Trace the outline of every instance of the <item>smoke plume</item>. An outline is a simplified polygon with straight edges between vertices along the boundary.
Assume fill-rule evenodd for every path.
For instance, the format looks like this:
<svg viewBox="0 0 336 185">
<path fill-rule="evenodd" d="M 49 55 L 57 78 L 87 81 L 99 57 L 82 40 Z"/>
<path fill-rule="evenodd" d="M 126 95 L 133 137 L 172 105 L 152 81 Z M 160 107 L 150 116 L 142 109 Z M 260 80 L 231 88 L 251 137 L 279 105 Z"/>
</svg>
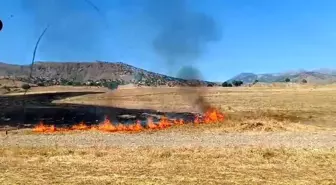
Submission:
<svg viewBox="0 0 336 185">
<path fill-rule="evenodd" d="M 162 57 L 170 71 L 179 71 L 175 76 L 189 80 L 201 80 L 201 74 L 193 65 L 198 58 L 205 52 L 206 47 L 209 42 L 219 41 L 221 38 L 221 32 L 213 18 L 203 13 L 194 11 L 189 7 L 186 0 L 147 0 L 146 12 L 152 22 L 156 26 L 159 31 L 157 36 L 155 38 L 152 45 L 156 53 Z M 203 112 L 208 106 L 208 105 L 202 97 L 202 91 L 198 90 L 186 90 L 181 88 L 182 93 L 187 95 L 188 100 L 202 109 Z"/>
</svg>

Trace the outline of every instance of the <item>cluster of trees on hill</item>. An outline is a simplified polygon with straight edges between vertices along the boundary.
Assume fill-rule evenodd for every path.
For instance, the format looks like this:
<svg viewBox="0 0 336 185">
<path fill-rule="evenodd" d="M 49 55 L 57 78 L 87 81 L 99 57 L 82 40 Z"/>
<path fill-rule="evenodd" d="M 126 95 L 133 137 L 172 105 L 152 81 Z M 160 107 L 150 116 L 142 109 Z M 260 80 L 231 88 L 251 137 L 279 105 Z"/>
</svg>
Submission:
<svg viewBox="0 0 336 185">
<path fill-rule="evenodd" d="M 243 81 L 238 81 L 234 80 L 230 83 L 231 82 L 224 82 L 222 83 L 222 87 L 233 87 L 233 86 L 237 87 L 243 85 Z"/>
<path fill-rule="evenodd" d="M 83 83 L 72 81 L 67 81 L 62 83 L 61 84 L 61 85 L 72 86 L 94 86 L 107 87 L 109 89 L 113 90 L 119 88 L 117 87 L 123 83 L 116 81 L 108 81 L 96 83 L 94 82 L 89 82 Z"/>
<path fill-rule="evenodd" d="M 309 82 L 305 79 L 303 79 L 302 78 L 301 83 L 305 84 Z M 287 77 L 284 81 L 287 83 L 292 81 L 288 78 Z"/>
<path fill-rule="evenodd" d="M 99 81 L 95 82 L 91 81 L 84 83 L 82 83 L 74 81 L 61 80 L 61 84 L 59 85 L 72 86 L 98 86 L 107 87 L 107 88 L 112 90 L 117 89 L 119 85 L 123 85 L 125 83 L 118 81 Z M 238 87 L 243 85 L 244 84 L 243 81 L 239 80 L 233 80 L 232 82 L 228 82 L 228 81 L 222 83 L 222 87 Z M 145 80 L 145 85 L 151 86 L 154 82 L 151 81 L 154 79 L 147 79 L 149 80 Z M 28 84 L 23 84 L 21 87 L 22 89 L 27 90 L 31 88 L 32 87 Z M 42 82 L 37 83 L 38 86 L 44 86 L 46 85 Z M 216 85 L 212 83 L 208 83 L 207 86 L 210 87 L 214 86 Z M 287 83 L 291 81 L 289 78 L 287 78 L 283 80 L 285 81 L 283 82 L 287 82 Z M 308 80 L 304 79 L 300 82 L 305 83 L 307 83 L 307 81 Z M 260 81 L 256 80 L 252 83 L 253 85 L 255 84 L 259 82 Z M 142 79 L 142 77 L 138 77 L 137 81 L 141 81 Z"/>
<path fill-rule="evenodd" d="M 60 84 L 60 85 L 69 86 L 95 86 L 106 87 L 112 90 L 117 89 L 120 84 L 121 86 L 122 82 L 117 81 L 113 81 L 95 82 L 89 82 L 83 83 L 75 81 L 72 81 L 62 80 Z M 21 87 L 22 89 L 27 90 L 31 88 L 31 86 L 27 83 L 25 83 L 21 85 Z M 37 82 L 37 86 L 45 86 L 47 85 L 42 82 L 39 82 L 38 84 Z"/>
</svg>

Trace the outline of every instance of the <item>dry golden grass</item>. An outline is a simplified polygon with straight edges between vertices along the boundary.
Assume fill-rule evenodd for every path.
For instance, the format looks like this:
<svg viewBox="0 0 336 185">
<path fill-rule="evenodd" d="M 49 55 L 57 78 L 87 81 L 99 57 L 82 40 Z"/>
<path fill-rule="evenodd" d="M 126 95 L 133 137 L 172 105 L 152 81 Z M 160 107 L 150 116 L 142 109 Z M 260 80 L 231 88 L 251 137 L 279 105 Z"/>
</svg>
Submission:
<svg viewBox="0 0 336 185">
<path fill-rule="evenodd" d="M 35 94 L 52 93 L 71 92 L 108 92 L 108 89 L 106 88 L 101 87 L 97 87 L 75 86 L 49 86 L 45 87 L 33 87 L 25 94 Z M 7 96 L 10 95 L 20 95 L 24 94 L 24 91 L 21 89 L 23 91 L 19 92 L 12 92 L 7 94 Z"/>
<path fill-rule="evenodd" d="M 3 143 L 15 140 L 20 141 L 18 145 L 4 144 L 0 149 L 0 184 L 132 184 L 336 184 L 336 152 L 334 148 L 328 148 L 333 142 L 323 146 L 323 142 L 332 141 L 335 136 L 331 132 L 325 139 L 323 133 L 303 136 L 303 131 L 311 130 L 317 131 L 336 126 L 336 86 L 311 86 L 307 85 L 282 87 L 276 85 L 271 87 L 211 88 L 201 91 L 206 100 L 226 113 L 227 117 L 226 122 L 221 124 L 192 126 L 186 125 L 162 131 L 158 134 L 147 132 L 134 136 L 118 134 L 114 135 L 98 136 L 90 139 L 89 134 L 84 136 L 74 134 L 64 135 L 51 141 L 46 137 L 36 135 L 18 134 L 11 136 L 4 136 Z M 186 97 L 192 97 L 194 93 L 182 96 L 179 88 L 138 88 L 122 89 L 103 94 L 89 95 L 64 99 L 55 103 L 73 103 L 122 107 L 129 108 L 147 108 L 165 111 L 198 111 L 188 101 Z M 274 143 L 281 139 L 281 142 L 288 141 L 287 149 L 275 144 L 273 148 L 259 147 L 237 147 L 234 143 L 243 143 L 250 138 L 258 138 L 262 141 Z M 245 132 L 248 131 L 270 131 L 274 133 L 268 134 L 263 133 L 263 137 L 246 137 L 245 133 L 237 133 L 235 137 L 225 136 L 225 132 Z M 217 147 L 200 145 L 190 146 L 193 137 L 206 139 L 210 138 L 209 145 L 215 143 Z M 76 145 L 86 145 L 90 146 L 96 142 L 114 142 L 114 145 L 100 145 L 105 147 L 81 148 Z M 232 139 L 233 147 L 223 147 L 220 143 L 226 139 Z M 295 131 L 294 135 L 276 135 L 278 131 Z M 71 144 L 60 147 L 53 145 L 61 138 L 61 142 Z M 135 148 L 125 147 L 125 140 L 129 143 L 138 143 Z M 296 148 L 296 146 L 310 146 L 310 149 Z M 321 142 L 319 147 L 315 142 L 310 142 L 311 139 Z M 129 140 L 136 136 L 136 141 Z M 53 87 L 56 92 L 59 87 Z M 44 92 L 40 89 L 34 92 Z M 253 132 L 259 136 L 260 132 Z"/>
<path fill-rule="evenodd" d="M 228 116 L 229 121 L 240 124 L 253 121 L 256 123 L 262 123 L 262 125 L 274 124 L 286 125 L 294 123 L 300 123 L 306 125 L 312 125 L 332 127 L 336 126 L 336 86 L 332 85 L 326 86 L 315 86 L 304 85 L 292 87 L 252 87 L 230 88 L 224 88 L 216 87 L 203 89 L 202 94 L 209 103 L 223 110 Z M 164 111 L 197 111 L 188 98 L 192 97 L 195 93 L 186 93 L 177 88 L 168 88 L 161 87 L 157 88 L 144 88 L 122 89 L 104 94 L 94 95 L 88 95 L 77 97 L 69 98 L 65 100 L 58 101 L 58 103 L 77 103 L 94 105 L 115 106 L 129 108 L 146 108 Z"/>
<path fill-rule="evenodd" d="M 265 148 L 150 148 L 136 148 L 132 149 L 118 148 L 88 148 L 84 149 L 66 148 L 0 148 L 0 183 L 8 185 L 13 184 L 46 184 L 53 185 L 60 184 L 64 185 L 85 184 L 188 184 L 320 184 L 336 184 L 336 153 L 334 149 L 323 149 L 319 150 L 309 149 L 289 149 L 281 148 L 277 149 Z"/>
</svg>

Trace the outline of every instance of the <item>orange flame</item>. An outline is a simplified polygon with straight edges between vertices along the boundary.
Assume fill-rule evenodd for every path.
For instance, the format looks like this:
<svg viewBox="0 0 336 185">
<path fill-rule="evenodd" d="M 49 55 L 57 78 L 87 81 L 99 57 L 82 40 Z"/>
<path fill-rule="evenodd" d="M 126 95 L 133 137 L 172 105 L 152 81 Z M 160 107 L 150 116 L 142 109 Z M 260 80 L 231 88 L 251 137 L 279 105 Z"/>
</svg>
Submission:
<svg viewBox="0 0 336 185">
<path fill-rule="evenodd" d="M 74 130 L 88 130 L 91 128 L 85 124 L 83 123 L 85 122 L 80 122 L 79 124 L 75 125 L 73 125 L 71 129 Z"/>
<path fill-rule="evenodd" d="M 35 132 L 49 133 L 52 132 L 62 131 L 81 130 L 79 131 L 93 130 L 109 132 L 137 132 L 142 131 L 147 129 L 152 130 L 158 130 L 165 129 L 169 128 L 173 126 L 177 126 L 186 124 L 186 121 L 182 119 L 169 120 L 167 117 L 162 117 L 158 123 L 154 123 L 153 118 L 149 117 L 144 128 L 139 120 L 135 123 L 130 125 L 120 124 L 114 125 L 110 120 L 106 118 L 103 122 L 97 125 L 93 126 L 89 126 L 82 122 L 78 124 L 74 125 L 70 128 L 57 128 L 53 125 L 49 126 L 41 122 L 32 130 Z M 224 114 L 214 108 L 212 108 L 205 112 L 203 116 L 195 116 L 193 123 L 196 124 L 211 124 L 223 122 L 225 118 Z"/>
<path fill-rule="evenodd" d="M 47 132 L 45 133 L 51 132 L 55 132 L 56 130 L 55 126 L 53 125 L 50 126 L 46 125 L 41 121 L 34 129 L 35 132 Z"/>
</svg>

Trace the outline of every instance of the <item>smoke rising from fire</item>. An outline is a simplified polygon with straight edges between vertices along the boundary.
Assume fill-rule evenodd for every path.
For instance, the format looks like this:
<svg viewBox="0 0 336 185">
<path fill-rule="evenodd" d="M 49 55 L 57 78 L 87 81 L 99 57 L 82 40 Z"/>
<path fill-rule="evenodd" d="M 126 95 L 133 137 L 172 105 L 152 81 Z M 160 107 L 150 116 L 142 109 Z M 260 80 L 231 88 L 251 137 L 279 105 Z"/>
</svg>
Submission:
<svg viewBox="0 0 336 185">
<path fill-rule="evenodd" d="M 154 50 L 163 60 L 170 72 L 176 73 L 171 75 L 182 78 L 192 80 L 202 80 L 199 70 L 194 67 L 197 60 L 205 51 L 208 43 L 221 40 L 221 31 L 219 27 L 211 16 L 192 9 L 188 3 L 192 3 L 194 1 L 180 0 L 129 0 L 127 1 L 119 1 L 129 4 L 139 5 L 143 7 L 144 11 L 154 28 L 158 32 L 152 42 L 152 46 Z M 23 9 L 34 16 L 35 24 L 38 34 L 48 24 L 50 24 L 50 28 L 43 39 L 43 47 L 40 48 L 46 56 L 62 56 L 76 56 L 77 59 L 86 58 L 88 53 L 93 53 L 97 56 L 101 50 L 100 46 L 100 35 L 104 29 L 104 25 L 102 20 L 100 7 L 96 5 L 91 4 L 95 1 L 81 0 L 29 0 L 31 1 L 21 0 Z M 183 94 L 189 94 L 185 97 L 193 103 L 202 107 L 207 107 L 206 102 L 201 97 L 202 90 L 185 91 L 181 89 Z M 92 10 L 84 13 L 83 9 Z M 133 24 L 131 23 L 125 22 L 125 24 Z M 120 27 L 115 26 L 117 30 Z M 204 111 L 206 108 L 200 108 Z"/>
<path fill-rule="evenodd" d="M 163 59 L 170 71 L 179 71 L 175 76 L 189 80 L 200 80 L 202 79 L 200 71 L 193 67 L 193 63 L 205 52 L 207 44 L 211 42 L 218 41 L 221 39 L 221 31 L 213 18 L 203 13 L 194 11 L 188 6 L 188 2 L 185 0 L 147 0 L 146 12 L 151 19 L 152 23 L 155 24 L 159 32 L 155 38 L 152 45 L 156 53 L 160 55 Z M 204 99 L 201 96 L 201 90 L 187 91 L 183 90 L 182 94 L 187 94 L 188 100 L 192 101 L 192 103 L 198 105 L 204 112 L 208 106 Z"/>
<path fill-rule="evenodd" d="M 148 5 L 145 9 L 154 24 L 156 25 L 159 32 L 153 42 L 153 48 L 170 66 L 174 63 L 174 67 L 180 68 L 183 66 L 192 64 L 205 50 L 207 42 L 218 41 L 221 39 L 221 31 L 213 18 L 203 13 L 194 11 L 189 8 L 186 0 L 171 0 L 167 1 L 163 0 L 147 0 Z M 175 66 L 178 62 L 181 65 Z"/>
</svg>

